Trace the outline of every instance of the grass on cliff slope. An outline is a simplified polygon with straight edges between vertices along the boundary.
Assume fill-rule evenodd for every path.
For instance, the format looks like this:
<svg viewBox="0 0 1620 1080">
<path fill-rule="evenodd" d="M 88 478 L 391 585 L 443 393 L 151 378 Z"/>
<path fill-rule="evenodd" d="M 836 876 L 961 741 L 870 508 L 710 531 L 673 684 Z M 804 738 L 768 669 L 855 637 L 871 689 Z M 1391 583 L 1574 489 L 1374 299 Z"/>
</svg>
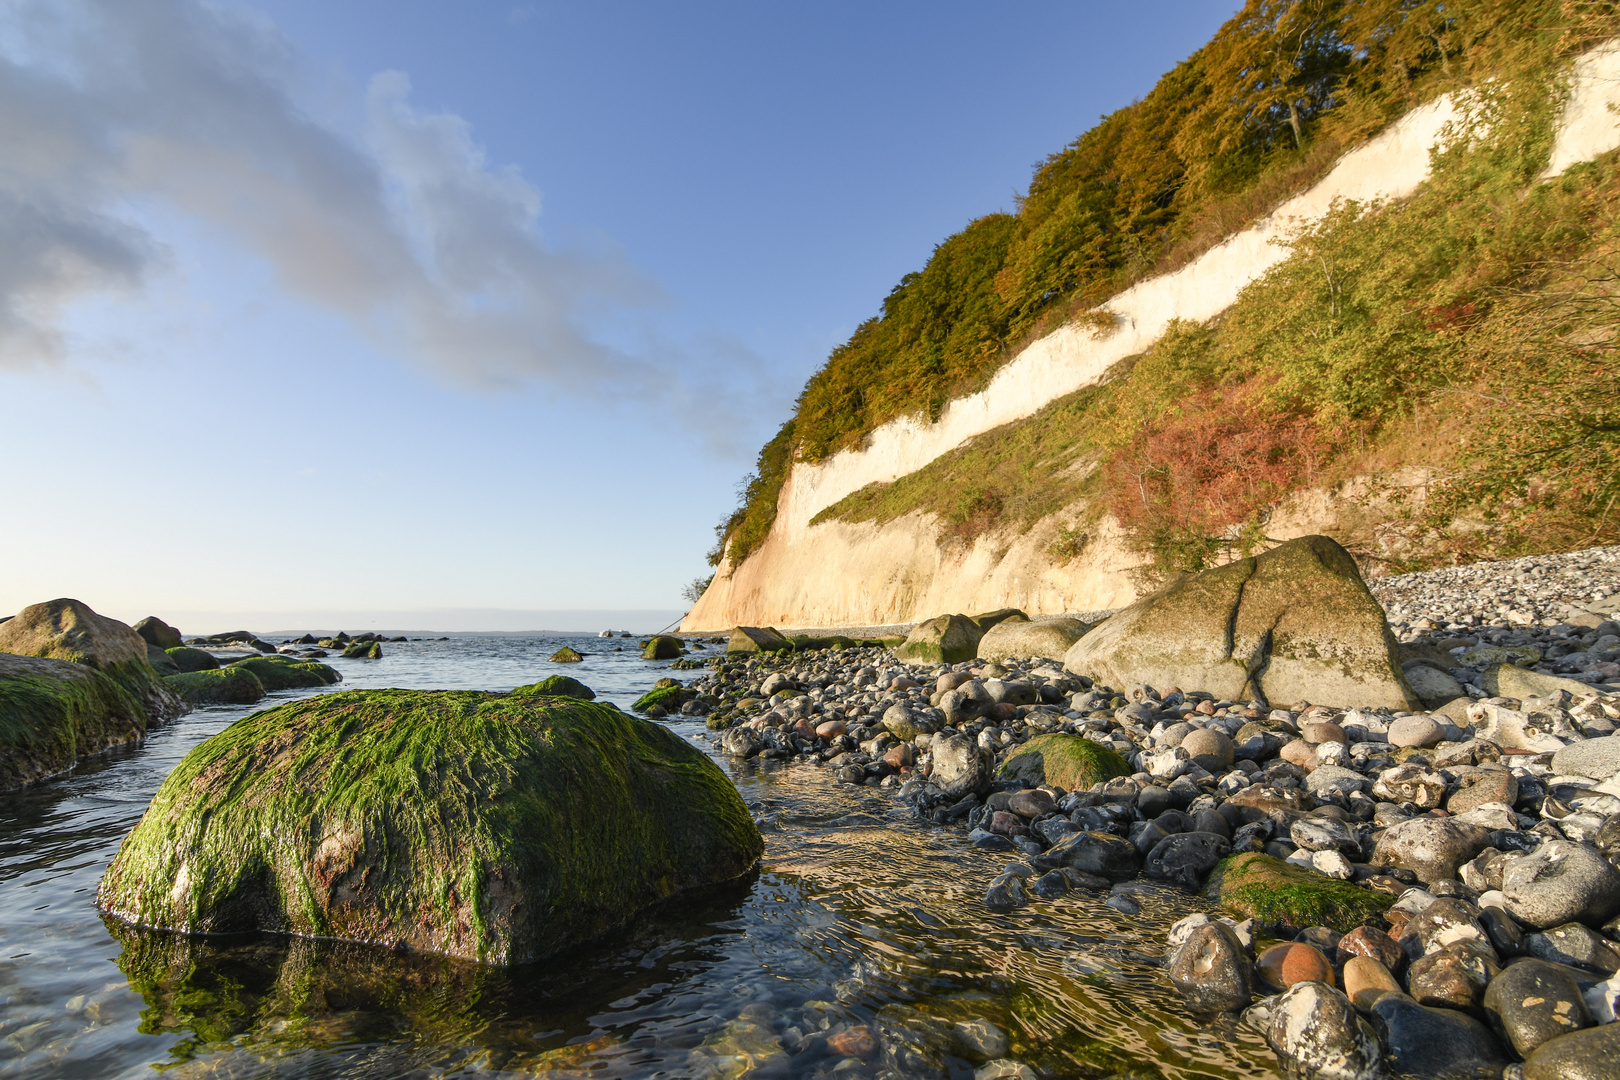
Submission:
<svg viewBox="0 0 1620 1080">
<path fill-rule="evenodd" d="M 916 510 L 935 514 L 950 535 L 968 539 L 990 528 L 1022 528 L 1083 497 L 1091 517 L 1112 512 L 1161 571 L 1194 570 L 1261 539 L 1269 511 L 1284 495 L 1394 460 L 1412 463 L 1418 428 L 1448 424 L 1461 433 L 1420 451 L 1443 476 L 1425 510 L 1428 562 L 1515 555 L 1620 539 L 1620 421 L 1612 388 L 1618 384 L 1615 327 L 1620 325 L 1620 177 L 1613 154 L 1544 184 L 1534 181 L 1547 157 L 1556 96 L 1487 99 L 1475 143 L 1438 159 L 1435 177 L 1412 198 L 1390 205 L 1343 204 L 1294 241 L 1292 253 L 1208 327 L 1176 323 L 1150 352 L 1117 366 L 1106 383 L 1055 401 L 1033 417 L 987 432 L 894 483 L 870 485 L 822 511 L 816 520 L 887 521 Z M 1059 541 L 1083 546 L 1085 519 L 1067 528 Z"/>
<path fill-rule="evenodd" d="M 935 418 L 949 400 L 980 389 L 1019 346 L 1144 277 L 1178 267 L 1321 177 L 1341 154 L 1417 104 L 1459 87 L 1535 87 L 1530 96 L 1543 103 L 1569 55 L 1620 31 L 1612 4 L 1590 0 L 1479 0 L 1463 6 L 1432 0 L 1319 0 L 1250 0 L 1209 43 L 1170 72 L 1141 101 L 1117 111 L 1040 165 L 1014 214 L 989 214 L 940 244 L 921 271 L 907 275 L 805 386 L 787 423 L 761 451 L 756 470 L 742 484 L 742 504 L 719 527 L 712 565 L 728 550 L 734 566 L 762 543 L 774 521 L 780 488 L 795 460 L 815 462 L 860 442 L 879 425 L 907 414 Z"/>
</svg>

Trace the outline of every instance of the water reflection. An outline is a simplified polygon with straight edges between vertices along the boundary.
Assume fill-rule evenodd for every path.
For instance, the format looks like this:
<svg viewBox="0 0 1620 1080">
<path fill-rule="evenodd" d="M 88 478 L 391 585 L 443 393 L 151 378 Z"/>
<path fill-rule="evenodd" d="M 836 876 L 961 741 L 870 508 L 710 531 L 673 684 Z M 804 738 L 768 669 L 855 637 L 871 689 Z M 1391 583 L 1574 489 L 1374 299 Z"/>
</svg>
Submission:
<svg viewBox="0 0 1620 1080">
<path fill-rule="evenodd" d="M 967 849 L 959 836 L 911 821 L 887 792 L 838 786 L 813 766 L 725 762 L 761 824 L 768 845 L 761 875 L 732 892 L 678 898 L 613 937 L 571 956 L 508 970 L 330 942 L 263 936 L 197 939 L 103 924 L 90 901 L 101 872 L 161 780 L 187 750 L 247 710 L 197 712 L 132 750 L 0 806 L 0 1074 L 69 1077 L 150 1076 L 153 1065 L 183 1077 L 367 1077 L 497 1075 L 565 1077 L 967 1077 L 988 1058 L 1013 1058 L 1057 1077 L 1274 1077 L 1275 1060 L 1255 1034 L 1191 1018 L 1155 966 L 1166 928 L 1200 903 L 1159 887 L 1139 892 L 1142 914 L 1127 918 L 1085 893 L 1000 916 L 984 911 L 982 892 L 1005 858 Z M 346 665 L 344 688 L 409 680 L 435 685 L 518 685 L 551 672 L 534 658 L 558 647 L 552 638 L 520 645 L 509 640 L 399 653 L 396 670 Z M 578 676 L 623 704 L 666 671 L 621 653 Z M 686 722 L 675 729 L 696 737 L 702 726 Z"/>
</svg>

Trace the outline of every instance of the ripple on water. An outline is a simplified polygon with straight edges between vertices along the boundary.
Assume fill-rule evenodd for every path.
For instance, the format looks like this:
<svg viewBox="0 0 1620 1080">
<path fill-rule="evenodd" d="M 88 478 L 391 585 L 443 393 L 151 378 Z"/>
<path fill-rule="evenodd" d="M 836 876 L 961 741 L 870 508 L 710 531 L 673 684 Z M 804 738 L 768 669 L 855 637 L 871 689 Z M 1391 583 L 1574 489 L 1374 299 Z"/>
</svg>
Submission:
<svg viewBox="0 0 1620 1080">
<path fill-rule="evenodd" d="M 1065 1077 L 1275 1077 L 1275 1059 L 1253 1032 L 1190 1016 L 1155 966 L 1166 928 L 1196 903 L 1157 886 L 1135 893 L 1144 911 L 1127 918 L 1084 892 L 1001 916 L 983 909 L 982 891 L 1006 860 L 965 846 L 960 835 L 916 824 L 886 792 L 833 785 L 821 769 L 723 761 L 763 825 L 768 847 L 761 871 L 749 882 L 668 903 L 618 935 L 576 954 L 506 971 L 337 943 L 267 936 L 195 939 L 102 923 L 91 900 L 102 870 L 162 779 L 186 751 L 248 710 L 197 712 L 131 749 L 90 762 L 68 778 L 10 800 L 0 811 L 0 1074 L 75 1077 L 149 1076 L 152 1063 L 179 1077 L 382 1077 L 490 1074 L 559 1077 L 869 1077 L 883 1073 L 967 1077 L 977 1060 L 955 1025 L 987 1021 L 1007 1033 L 1007 1055 Z M 340 689 L 377 685 L 510 687 L 552 673 L 542 659 L 564 642 L 591 653 L 594 640 L 550 638 L 399 645 L 381 662 L 348 662 Z M 622 653 L 593 656 L 569 670 L 624 707 L 666 668 Z M 861 1028 L 883 1033 L 890 1052 L 871 1055 Z"/>
</svg>

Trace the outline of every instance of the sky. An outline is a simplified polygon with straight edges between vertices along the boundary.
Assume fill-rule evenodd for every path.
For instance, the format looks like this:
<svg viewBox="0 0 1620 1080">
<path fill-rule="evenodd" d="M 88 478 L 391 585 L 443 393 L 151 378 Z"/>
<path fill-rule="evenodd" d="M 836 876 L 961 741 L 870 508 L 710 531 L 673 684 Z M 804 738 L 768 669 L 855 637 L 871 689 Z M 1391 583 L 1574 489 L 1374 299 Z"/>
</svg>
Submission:
<svg viewBox="0 0 1620 1080">
<path fill-rule="evenodd" d="M 1012 209 L 1036 164 L 1111 111 L 1139 98 L 1233 13 L 1234 2 L 623 3 L 402 0 L 0 0 L 0 436 L 10 449 L 0 488 L 0 613 L 64 595 L 128 622 L 155 613 L 193 634 L 233 628 L 654 629 L 683 612 L 682 586 L 709 572 L 705 557 L 760 446 L 787 417 L 803 383 L 937 243 L 983 213 Z"/>
</svg>

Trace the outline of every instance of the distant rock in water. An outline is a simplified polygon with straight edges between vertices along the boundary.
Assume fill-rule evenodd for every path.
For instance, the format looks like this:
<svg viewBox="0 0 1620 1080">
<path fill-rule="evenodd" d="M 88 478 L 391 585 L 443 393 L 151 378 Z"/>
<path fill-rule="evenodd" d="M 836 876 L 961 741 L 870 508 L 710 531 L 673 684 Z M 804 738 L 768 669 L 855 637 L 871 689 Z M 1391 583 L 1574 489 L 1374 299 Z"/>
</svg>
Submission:
<svg viewBox="0 0 1620 1080">
<path fill-rule="evenodd" d="M 276 653 L 275 646 L 259 638 L 254 634 L 245 630 L 240 630 L 192 638 L 186 643 L 193 646 L 224 648 L 235 646 L 245 646 L 264 653 Z"/>
<path fill-rule="evenodd" d="M 641 654 L 643 659 L 654 660 L 676 659 L 685 651 L 684 644 L 680 638 L 668 635 L 657 635 L 650 639 L 643 647 Z"/>
<path fill-rule="evenodd" d="M 179 631 L 155 616 L 148 616 L 134 625 L 133 630 L 149 644 L 163 650 L 179 647 L 183 644 Z"/>
<path fill-rule="evenodd" d="M 65 598 L 29 606 L 0 626 L 0 652 L 80 663 L 99 671 L 138 697 L 145 714 L 141 728 L 180 716 L 189 710 L 187 702 L 166 686 L 149 661 L 148 643 L 127 624 L 99 615 L 81 601 Z"/>
<path fill-rule="evenodd" d="M 178 674 L 166 678 L 166 683 L 194 706 L 255 704 L 266 696 L 266 688 L 251 670 L 232 665 L 227 667 Z"/>
<path fill-rule="evenodd" d="M 380 659 L 383 655 L 380 645 L 376 640 L 369 641 L 357 641 L 343 647 L 341 657 L 346 658 Z"/>
<path fill-rule="evenodd" d="M 166 654 L 181 673 L 215 669 L 220 667 L 218 659 L 206 651 L 186 646 L 166 650 Z"/>
<path fill-rule="evenodd" d="M 557 663 L 577 663 L 583 661 L 584 656 L 570 647 L 565 646 L 550 656 L 550 662 Z"/>
<path fill-rule="evenodd" d="M 555 675 L 534 684 L 517 688 L 510 692 L 514 698 L 530 696 L 555 696 L 594 700 L 596 696 L 593 690 L 579 681 L 568 676 Z"/>
<path fill-rule="evenodd" d="M 544 957 L 622 925 L 642 908 L 687 889 L 734 880 L 754 868 L 764 847 L 744 802 L 714 762 L 679 736 L 602 704 L 534 694 L 384 690 L 326 694 L 248 716 L 194 749 L 171 773 L 111 864 L 98 891 L 98 904 L 108 913 L 139 925 L 197 933 L 265 930 L 370 943 L 511 964 Z"/>
<path fill-rule="evenodd" d="M 297 660 L 279 656 L 252 657 L 232 662 L 229 667 L 251 672 L 268 692 L 299 688 L 310 688 L 335 684 L 343 678 L 335 668 L 310 660 Z"/>
<path fill-rule="evenodd" d="M 1260 555 L 1178 580 L 1165 589 L 1121 611 L 1079 639 L 1065 656 L 1065 669 L 1109 686 L 1194 687 L 1235 701 L 1256 698 L 1282 704 L 1304 700 L 1323 705 L 1413 709 L 1419 704 L 1402 676 L 1397 643 L 1377 600 L 1369 593 L 1351 556 L 1336 542 L 1320 535 L 1290 541 Z"/>
</svg>

